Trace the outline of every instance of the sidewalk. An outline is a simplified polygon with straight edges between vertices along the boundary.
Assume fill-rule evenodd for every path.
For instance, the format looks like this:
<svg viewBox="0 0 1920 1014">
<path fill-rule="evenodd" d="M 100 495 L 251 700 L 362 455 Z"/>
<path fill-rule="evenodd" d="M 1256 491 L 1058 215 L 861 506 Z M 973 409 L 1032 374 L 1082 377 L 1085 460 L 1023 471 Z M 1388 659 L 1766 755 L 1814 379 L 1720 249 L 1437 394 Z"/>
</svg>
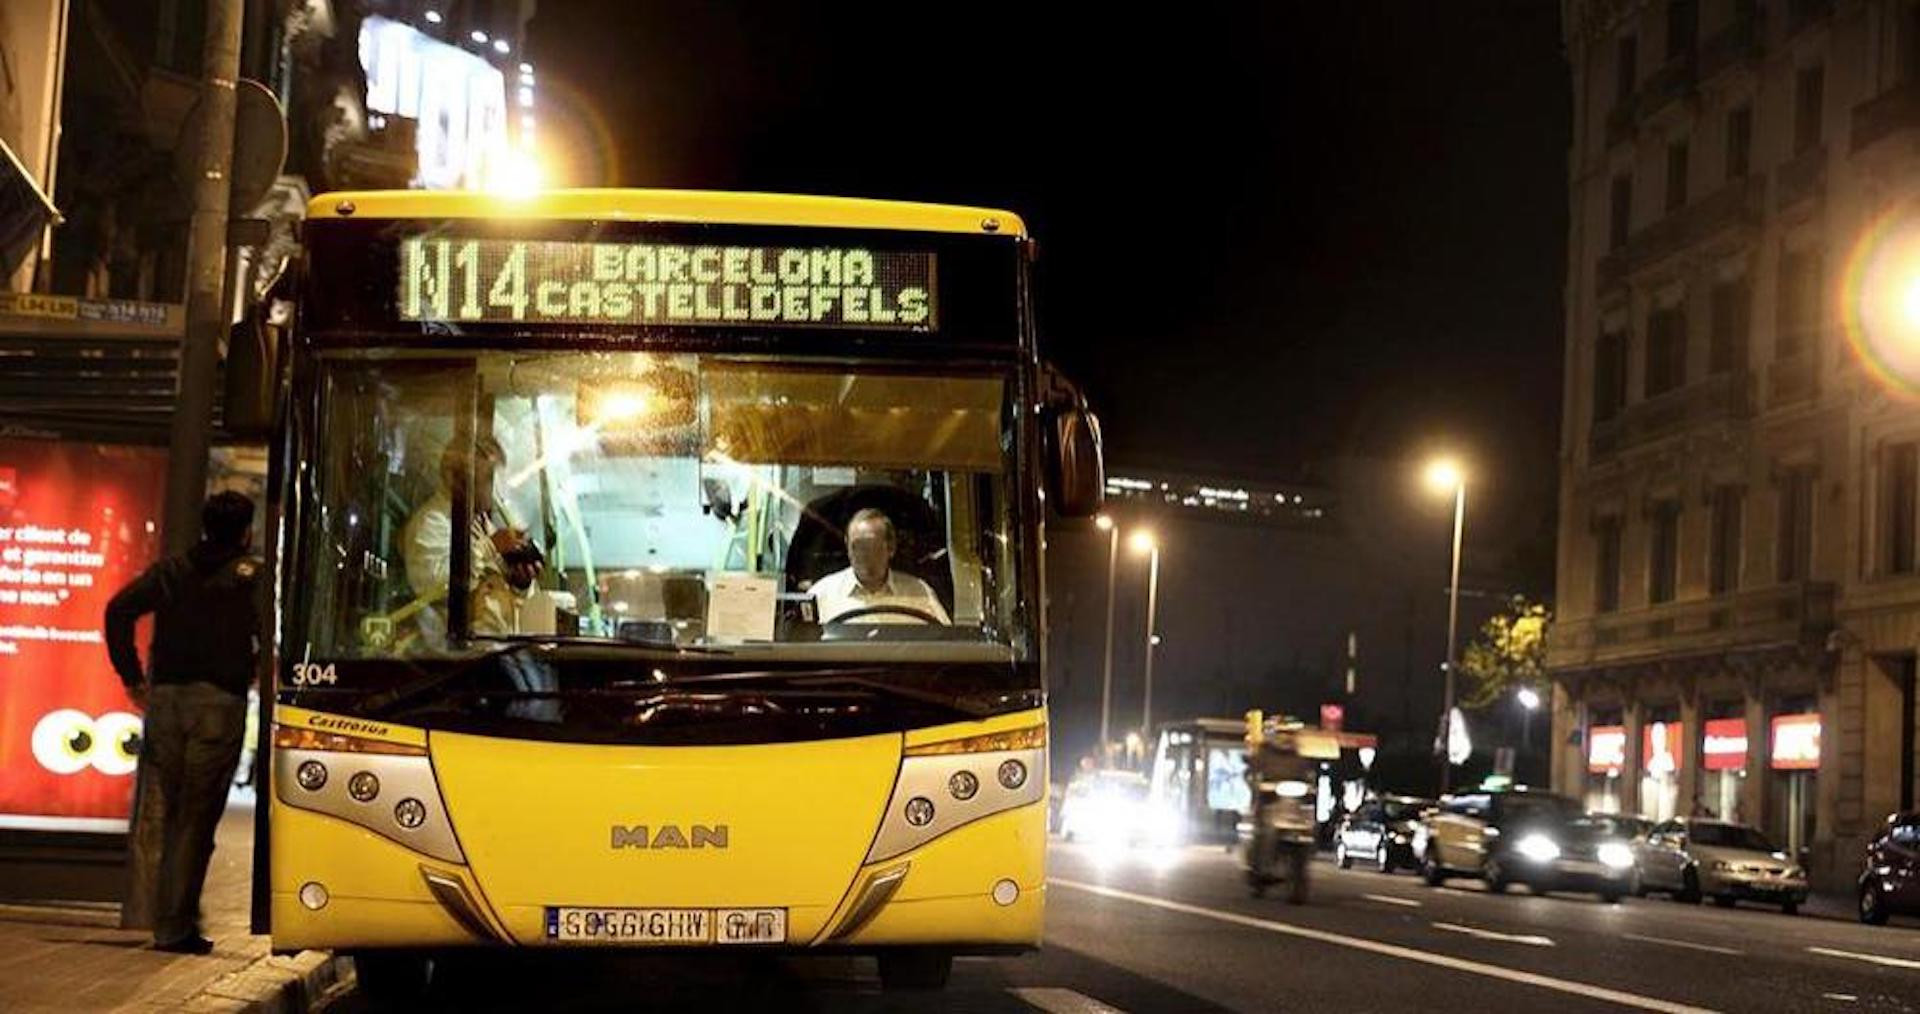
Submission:
<svg viewBox="0 0 1920 1014">
<path fill-rule="evenodd" d="M 340 978 L 340 969 L 329 955 L 312 952 L 281 958 L 268 956 L 269 940 L 248 933 L 253 811 L 249 804 L 231 804 L 217 834 L 216 848 L 203 897 L 204 931 L 216 946 L 209 956 L 172 955 L 151 950 L 147 933 L 118 930 L 118 912 L 113 906 L 0 904 L 0 1010 L 12 1012 L 43 1011 L 304 1011 Z"/>
</svg>

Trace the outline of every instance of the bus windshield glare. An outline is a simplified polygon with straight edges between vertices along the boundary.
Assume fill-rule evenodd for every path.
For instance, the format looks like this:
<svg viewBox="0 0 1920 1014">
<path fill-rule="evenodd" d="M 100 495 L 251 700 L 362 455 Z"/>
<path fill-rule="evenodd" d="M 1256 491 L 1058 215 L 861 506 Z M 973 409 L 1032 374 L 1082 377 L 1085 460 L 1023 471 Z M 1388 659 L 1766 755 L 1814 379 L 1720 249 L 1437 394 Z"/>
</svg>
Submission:
<svg viewBox="0 0 1920 1014">
<path fill-rule="evenodd" d="M 304 515 L 311 649 L 328 658 L 422 659 L 477 653 L 520 639 L 791 658 L 1024 662 L 1033 650 L 1014 552 L 1014 403 L 1010 373 L 946 371 L 914 365 L 755 356 L 576 349 L 532 352 L 480 351 L 429 359 L 329 356 L 320 364 L 321 395 L 313 476 L 316 507 Z M 464 529 L 472 534 L 463 551 L 450 536 Z"/>
</svg>

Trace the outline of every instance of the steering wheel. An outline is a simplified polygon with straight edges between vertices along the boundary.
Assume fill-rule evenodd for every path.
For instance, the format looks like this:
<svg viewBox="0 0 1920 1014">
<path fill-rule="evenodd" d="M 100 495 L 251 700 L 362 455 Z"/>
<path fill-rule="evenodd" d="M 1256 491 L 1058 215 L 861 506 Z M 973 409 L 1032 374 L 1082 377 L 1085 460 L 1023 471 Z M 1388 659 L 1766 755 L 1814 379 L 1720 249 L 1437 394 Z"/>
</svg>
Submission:
<svg viewBox="0 0 1920 1014">
<path fill-rule="evenodd" d="M 888 604 L 879 604 L 854 609 L 841 613 L 829 620 L 822 621 L 826 624 L 842 624 L 860 618 L 873 615 L 902 615 L 916 619 L 927 625 L 941 626 L 945 624 L 938 617 L 919 609 L 907 606 Z"/>
</svg>

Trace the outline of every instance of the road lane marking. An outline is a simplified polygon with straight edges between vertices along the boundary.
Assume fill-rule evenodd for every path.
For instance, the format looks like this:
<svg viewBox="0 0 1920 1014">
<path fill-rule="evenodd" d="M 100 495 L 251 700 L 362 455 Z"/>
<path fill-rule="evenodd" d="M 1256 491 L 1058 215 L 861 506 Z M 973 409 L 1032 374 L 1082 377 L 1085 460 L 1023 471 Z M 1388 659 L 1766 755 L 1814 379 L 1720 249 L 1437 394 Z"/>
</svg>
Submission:
<svg viewBox="0 0 1920 1014">
<path fill-rule="evenodd" d="M 1008 990 L 1027 1005 L 1050 1014 L 1125 1014 L 1120 1009 L 1110 1006 L 1074 990 L 1055 987 L 1021 987 Z"/>
<path fill-rule="evenodd" d="M 1835 993 L 1822 993 L 1823 999 L 1852 1003 L 1858 1002 L 1858 995 Z"/>
<path fill-rule="evenodd" d="M 1639 1009 L 1674 1014 L 1711 1014 L 1711 1010 L 1607 988 L 1389 943 L 1183 903 L 1099 885 L 1058 878 L 1048 878 L 1051 885 L 1209 919 L 1355 949 L 1510 982 L 1519 983 Z"/>
<path fill-rule="evenodd" d="M 1399 897 L 1375 894 L 1363 894 L 1360 896 L 1364 899 L 1386 904 L 1417 908 L 1422 907 L 1423 903 L 1418 901 Z"/>
<path fill-rule="evenodd" d="M 1482 939 L 1523 944 L 1534 946 L 1552 947 L 1556 946 L 1553 940 L 1544 936 L 1508 934 L 1455 923 L 1435 922 L 1430 924 L 1436 929 L 1469 935 Z"/>
<path fill-rule="evenodd" d="M 1732 956 L 1741 955 L 1745 952 L 1736 949 L 1681 940 L 1631 933 L 1622 933 L 1623 937 L 1630 939 Z"/>
<path fill-rule="evenodd" d="M 1920 970 L 1920 960 L 1902 958 L 1832 949 L 1821 947 L 1808 947 L 1807 952 L 1829 956 L 1847 958 L 1895 968 Z"/>
</svg>

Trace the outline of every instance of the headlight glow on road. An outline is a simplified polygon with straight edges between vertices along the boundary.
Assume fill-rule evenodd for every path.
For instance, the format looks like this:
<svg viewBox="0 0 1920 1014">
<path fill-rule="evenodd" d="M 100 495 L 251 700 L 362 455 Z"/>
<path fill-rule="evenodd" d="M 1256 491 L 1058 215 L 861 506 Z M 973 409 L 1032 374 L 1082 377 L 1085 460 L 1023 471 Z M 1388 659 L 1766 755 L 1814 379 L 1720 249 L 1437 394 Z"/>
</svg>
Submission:
<svg viewBox="0 0 1920 1014">
<path fill-rule="evenodd" d="M 1631 868 L 1634 864 L 1634 857 L 1630 848 L 1625 844 L 1618 842 L 1607 842 L 1600 845 L 1597 851 L 1597 858 L 1608 867 L 1616 869 L 1624 869 Z"/>
<path fill-rule="evenodd" d="M 1558 858 L 1561 851 L 1558 845 L 1544 834 L 1534 833 L 1521 838 L 1515 845 L 1515 850 L 1526 859 L 1541 863 L 1550 862 Z"/>
</svg>

